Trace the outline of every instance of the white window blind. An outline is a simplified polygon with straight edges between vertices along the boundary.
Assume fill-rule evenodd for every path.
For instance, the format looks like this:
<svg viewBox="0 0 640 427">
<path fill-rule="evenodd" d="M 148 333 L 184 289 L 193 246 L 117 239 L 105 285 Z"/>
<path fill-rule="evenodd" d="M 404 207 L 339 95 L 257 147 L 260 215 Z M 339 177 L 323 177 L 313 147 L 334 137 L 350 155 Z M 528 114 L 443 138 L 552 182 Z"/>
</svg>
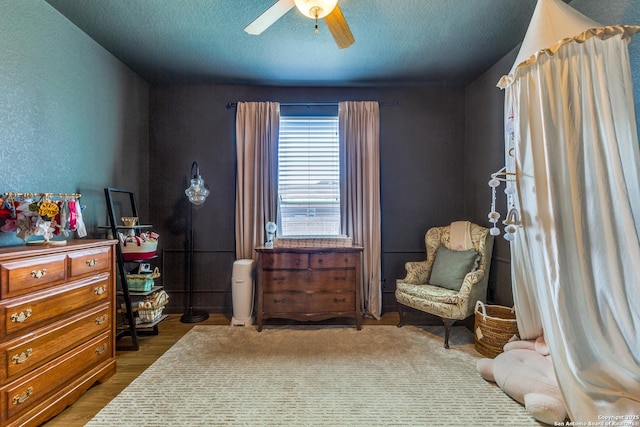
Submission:
<svg viewBox="0 0 640 427">
<path fill-rule="evenodd" d="M 335 236 L 340 234 L 340 166 L 338 136 L 338 118 L 334 116 L 325 117 L 293 116 L 281 116 L 278 155 L 278 193 L 279 207 L 278 235 L 283 236 Z"/>
</svg>

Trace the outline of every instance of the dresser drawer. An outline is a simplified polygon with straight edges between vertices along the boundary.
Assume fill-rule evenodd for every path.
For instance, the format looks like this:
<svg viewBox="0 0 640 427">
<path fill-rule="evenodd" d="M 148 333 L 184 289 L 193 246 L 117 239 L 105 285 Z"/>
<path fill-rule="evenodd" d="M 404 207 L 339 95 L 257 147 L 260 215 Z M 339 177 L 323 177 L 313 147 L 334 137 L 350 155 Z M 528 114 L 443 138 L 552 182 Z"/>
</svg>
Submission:
<svg viewBox="0 0 640 427">
<path fill-rule="evenodd" d="M 69 277 L 74 278 L 97 273 L 103 271 L 108 271 L 111 267 L 112 262 L 110 248 L 100 248 L 96 249 L 73 252 L 68 255 L 69 259 Z"/>
<path fill-rule="evenodd" d="M 111 358 L 113 353 L 112 344 L 112 337 L 110 333 L 106 333 L 95 338 L 20 379 L 0 389 L 0 425 L 5 425 L 42 402 L 50 396 L 66 386 L 76 378 L 86 372 Z"/>
<path fill-rule="evenodd" d="M 326 253 L 314 253 L 310 255 L 310 268 L 355 268 L 358 264 L 360 255 L 359 253 L 337 252 L 328 252 Z"/>
<path fill-rule="evenodd" d="M 309 267 L 308 260 L 308 254 L 302 253 L 262 253 L 262 268 L 267 269 L 306 269 Z"/>
<path fill-rule="evenodd" d="M 16 377 L 35 368 L 92 337 L 111 328 L 111 308 L 107 305 L 102 305 L 46 327 L 20 338 L 4 344 L 0 348 L 0 384 L 3 380 Z"/>
<path fill-rule="evenodd" d="M 50 323 L 60 316 L 72 313 L 86 307 L 93 306 L 110 301 L 112 289 L 112 278 L 109 273 L 102 273 L 96 276 L 55 287 L 51 290 L 41 291 L 7 301 L 0 301 L 0 338 L 13 334 L 22 333 L 34 328 L 46 322 Z"/>
<path fill-rule="evenodd" d="M 336 293 L 324 292 L 309 293 L 293 292 L 264 293 L 264 311 L 272 315 L 279 313 L 305 313 L 311 315 L 316 313 L 335 312 L 352 312 L 356 309 L 355 304 L 355 292 L 340 292 Z"/>
<path fill-rule="evenodd" d="M 66 280 L 66 255 L 60 254 L 58 255 L 35 257 L 27 259 L 4 262 L 0 265 L 0 298 L 4 299 L 21 295 L 48 287 L 62 282 Z"/>
<path fill-rule="evenodd" d="M 356 272 L 352 269 L 338 269 L 332 270 L 326 269 L 324 270 L 274 270 L 264 271 L 262 275 L 263 286 L 265 292 L 296 291 L 350 291 L 355 289 Z"/>
</svg>

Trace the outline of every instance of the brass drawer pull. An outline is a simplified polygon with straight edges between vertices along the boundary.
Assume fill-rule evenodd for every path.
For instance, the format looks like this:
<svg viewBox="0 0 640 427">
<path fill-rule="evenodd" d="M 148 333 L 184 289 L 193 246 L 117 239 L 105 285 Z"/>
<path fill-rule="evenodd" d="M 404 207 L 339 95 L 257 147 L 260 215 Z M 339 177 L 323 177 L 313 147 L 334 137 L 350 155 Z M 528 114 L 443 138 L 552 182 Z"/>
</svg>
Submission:
<svg viewBox="0 0 640 427">
<path fill-rule="evenodd" d="M 104 285 L 100 286 L 99 286 L 95 288 L 94 289 L 94 293 L 97 295 L 101 295 L 105 293 L 106 291 L 106 286 Z"/>
<path fill-rule="evenodd" d="M 279 300 L 277 299 L 273 299 L 273 303 L 277 304 L 280 303 L 286 303 L 287 299 L 285 298 L 283 298 Z"/>
<path fill-rule="evenodd" d="M 98 356 L 99 355 L 103 354 L 106 350 L 108 346 L 106 345 L 108 344 L 104 343 L 99 347 L 95 350 L 95 352 Z"/>
<path fill-rule="evenodd" d="M 25 311 L 17 313 L 12 314 L 10 318 L 12 323 L 22 323 L 26 321 L 32 314 L 32 309 L 29 308 L 25 310 Z"/>
<path fill-rule="evenodd" d="M 86 265 L 89 267 L 93 267 L 98 263 L 98 259 L 93 258 L 95 259 L 86 260 Z"/>
<path fill-rule="evenodd" d="M 15 405 L 21 404 L 23 403 L 29 398 L 33 391 L 33 387 L 29 387 L 27 390 L 19 395 L 13 397 L 12 402 Z"/>
<path fill-rule="evenodd" d="M 95 320 L 96 325 L 102 325 L 107 321 L 108 317 L 108 315 L 104 314 L 104 315 L 97 317 Z"/>
<path fill-rule="evenodd" d="M 39 270 L 33 270 L 31 271 L 31 275 L 32 277 L 37 279 L 41 278 L 45 276 L 47 272 L 47 269 L 43 269 Z"/>
<path fill-rule="evenodd" d="M 28 359 L 31 355 L 33 351 L 30 347 L 27 350 L 21 353 L 14 355 L 11 360 L 13 364 L 21 364 L 28 360 Z"/>
</svg>

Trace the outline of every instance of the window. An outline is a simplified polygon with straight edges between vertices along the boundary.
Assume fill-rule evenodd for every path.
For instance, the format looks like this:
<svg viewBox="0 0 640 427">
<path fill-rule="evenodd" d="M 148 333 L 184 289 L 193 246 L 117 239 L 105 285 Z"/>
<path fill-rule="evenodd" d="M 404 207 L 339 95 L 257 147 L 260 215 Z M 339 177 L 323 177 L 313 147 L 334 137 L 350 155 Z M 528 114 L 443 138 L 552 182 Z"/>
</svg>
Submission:
<svg viewBox="0 0 640 427">
<path fill-rule="evenodd" d="M 283 237 L 306 236 L 336 236 L 340 234 L 340 164 L 338 128 L 338 116 L 281 116 L 278 153 L 278 235 Z"/>
</svg>

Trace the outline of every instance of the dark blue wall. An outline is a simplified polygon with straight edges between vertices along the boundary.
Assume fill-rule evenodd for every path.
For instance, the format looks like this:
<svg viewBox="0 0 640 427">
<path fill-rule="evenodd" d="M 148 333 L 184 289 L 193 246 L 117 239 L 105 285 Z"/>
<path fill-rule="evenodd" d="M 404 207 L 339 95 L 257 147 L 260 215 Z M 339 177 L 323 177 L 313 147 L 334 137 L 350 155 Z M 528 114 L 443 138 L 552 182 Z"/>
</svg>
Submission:
<svg viewBox="0 0 640 427">
<path fill-rule="evenodd" d="M 382 228 L 382 257 L 385 303 L 387 309 L 395 310 L 395 279 L 405 275 L 404 263 L 409 260 L 424 259 L 424 234 L 428 228 L 464 218 L 464 196 L 462 163 L 464 148 L 464 89 L 419 87 L 403 88 L 315 88 L 224 86 L 168 86 L 152 88 L 150 92 L 151 186 L 154 196 L 151 200 L 151 219 L 160 232 L 164 254 L 165 284 L 172 294 L 172 307 L 183 307 L 185 264 L 186 217 L 189 207 L 184 194 L 192 161 L 198 161 L 202 176 L 210 186 L 211 194 L 204 204 L 193 212 L 196 232 L 196 268 L 194 279 L 199 306 L 214 311 L 230 311 L 231 268 L 235 257 L 234 217 L 235 211 L 235 109 L 226 109 L 227 102 L 273 100 L 284 102 L 335 102 L 343 100 L 377 100 L 382 104 L 380 112 L 381 129 L 380 136 Z"/>
</svg>

